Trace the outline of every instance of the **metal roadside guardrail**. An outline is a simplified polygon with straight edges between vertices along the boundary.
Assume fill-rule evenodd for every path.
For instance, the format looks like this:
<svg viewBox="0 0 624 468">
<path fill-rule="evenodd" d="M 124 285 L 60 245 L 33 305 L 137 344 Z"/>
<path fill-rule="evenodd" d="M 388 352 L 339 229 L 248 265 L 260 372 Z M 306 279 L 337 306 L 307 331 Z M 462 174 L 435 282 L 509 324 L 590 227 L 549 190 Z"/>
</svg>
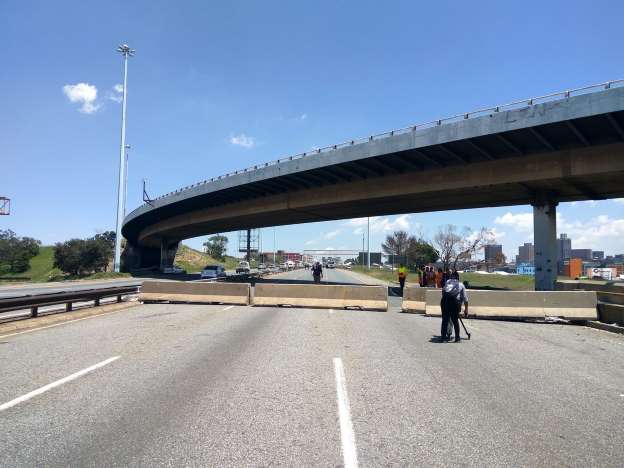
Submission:
<svg viewBox="0 0 624 468">
<path fill-rule="evenodd" d="M 117 296 L 117 302 L 121 302 L 122 296 L 132 294 L 138 293 L 139 285 L 107 287 L 96 288 L 76 291 L 68 291 L 30 295 L 25 295 L 0 298 L 0 313 L 26 309 L 30 309 L 30 317 L 37 317 L 39 313 L 39 308 L 45 306 L 64 304 L 66 312 L 72 311 L 73 303 L 93 301 L 95 306 L 99 306 L 102 298 L 112 297 Z"/>
</svg>

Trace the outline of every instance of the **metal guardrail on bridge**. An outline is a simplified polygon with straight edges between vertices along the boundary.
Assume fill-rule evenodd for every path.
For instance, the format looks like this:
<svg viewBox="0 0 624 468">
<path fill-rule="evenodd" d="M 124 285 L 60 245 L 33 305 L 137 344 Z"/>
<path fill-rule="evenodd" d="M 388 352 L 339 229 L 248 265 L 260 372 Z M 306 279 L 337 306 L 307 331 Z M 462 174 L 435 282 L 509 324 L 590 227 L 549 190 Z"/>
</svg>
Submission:
<svg viewBox="0 0 624 468">
<path fill-rule="evenodd" d="M 39 313 L 39 308 L 45 306 L 65 304 L 65 312 L 72 311 L 73 303 L 82 302 L 93 301 L 95 306 L 99 306 L 102 298 L 112 297 L 117 296 L 117 302 L 121 302 L 122 296 L 130 294 L 134 294 L 138 293 L 139 285 L 132 285 L 130 286 L 122 286 L 103 288 L 98 288 L 76 291 L 66 291 L 54 293 L 49 293 L 0 298 L 0 312 L 6 312 L 26 309 L 30 309 L 30 317 L 37 317 Z"/>
</svg>

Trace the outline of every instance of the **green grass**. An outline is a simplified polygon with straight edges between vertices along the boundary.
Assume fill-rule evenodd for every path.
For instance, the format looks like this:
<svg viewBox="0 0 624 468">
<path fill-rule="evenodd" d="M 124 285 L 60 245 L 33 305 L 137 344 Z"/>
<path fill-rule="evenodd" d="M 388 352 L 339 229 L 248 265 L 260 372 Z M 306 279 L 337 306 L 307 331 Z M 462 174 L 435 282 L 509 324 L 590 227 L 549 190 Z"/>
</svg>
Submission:
<svg viewBox="0 0 624 468">
<path fill-rule="evenodd" d="M 53 253 L 53 246 L 41 246 L 38 255 L 34 257 L 30 260 L 30 267 L 26 272 L 20 273 L 11 273 L 3 275 L 0 275 L 0 282 L 4 282 L 8 280 L 12 282 L 17 282 L 23 278 L 23 281 L 38 282 L 45 282 L 50 280 L 50 278 L 63 274 L 59 269 L 53 267 L 54 254 Z M 10 279 L 14 277 L 14 281 Z"/>
<path fill-rule="evenodd" d="M 174 264 L 185 270 L 188 273 L 195 273 L 199 272 L 207 265 L 224 265 L 227 270 L 235 269 L 238 264 L 239 260 L 233 257 L 226 256 L 224 261 L 216 260 L 205 253 L 192 248 L 184 244 L 180 244 L 175 259 Z"/>
<path fill-rule="evenodd" d="M 37 282 L 59 281 L 72 280 L 95 280 L 130 277 L 131 275 L 126 273 L 102 272 L 84 276 L 65 275 L 57 268 L 53 268 L 54 257 L 53 246 L 41 246 L 38 255 L 32 258 L 29 263 L 31 267 L 25 272 L 0 275 L 0 283 Z"/>
<path fill-rule="evenodd" d="M 533 276 L 513 275 L 508 276 L 491 274 L 487 275 L 473 273 L 461 273 L 460 277 L 462 281 L 468 281 L 470 288 L 477 289 L 494 289 L 517 290 L 534 290 L 534 280 Z M 363 267 L 359 266 L 354 266 L 353 271 L 359 272 L 381 280 L 398 283 L 398 272 L 395 268 L 395 271 L 376 269 L 371 268 L 370 271 Z M 418 280 L 418 275 L 413 272 L 409 272 L 407 278 L 407 283 L 416 283 Z"/>
</svg>

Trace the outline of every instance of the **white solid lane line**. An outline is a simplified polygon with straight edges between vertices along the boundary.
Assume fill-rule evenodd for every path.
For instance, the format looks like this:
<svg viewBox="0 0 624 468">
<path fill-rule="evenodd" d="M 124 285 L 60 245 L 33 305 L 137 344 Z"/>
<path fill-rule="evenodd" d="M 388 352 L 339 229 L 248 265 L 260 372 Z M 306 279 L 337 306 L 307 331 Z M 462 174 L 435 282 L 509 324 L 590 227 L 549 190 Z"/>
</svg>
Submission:
<svg viewBox="0 0 624 468">
<path fill-rule="evenodd" d="M 231 306 L 226 307 L 223 309 L 222 309 L 223 311 L 231 309 L 235 307 L 234 305 L 229 305 Z"/>
<path fill-rule="evenodd" d="M 62 379 L 58 380 L 26 394 L 21 396 L 1 405 L 0 406 L 0 411 L 3 411 L 25 401 L 26 401 L 49 390 L 76 379 L 84 375 L 108 364 L 120 358 L 122 356 L 115 356 L 73 374 Z"/>
<path fill-rule="evenodd" d="M 341 358 L 333 358 L 336 384 L 337 398 L 341 435 L 343 459 L 345 468 L 354 468 L 358 467 L 357 453 L 356 444 L 350 412 L 350 405 L 347 391 L 345 374 Z"/>
</svg>

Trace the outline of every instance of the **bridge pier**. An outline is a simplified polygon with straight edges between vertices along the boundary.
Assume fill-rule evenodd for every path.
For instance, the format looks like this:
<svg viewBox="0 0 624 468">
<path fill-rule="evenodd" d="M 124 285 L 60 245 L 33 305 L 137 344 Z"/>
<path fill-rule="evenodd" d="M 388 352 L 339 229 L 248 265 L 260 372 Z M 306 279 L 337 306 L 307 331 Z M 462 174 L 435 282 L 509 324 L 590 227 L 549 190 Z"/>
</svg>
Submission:
<svg viewBox="0 0 624 468">
<path fill-rule="evenodd" d="M 173 266 L 179 242 L 177 241 L 172 241 L 165 239 L 161 239 L 160 256 L 160 268 L 161 270 L 167 267 L 171 267 Z"/>
<path fill-rule="evenodd" d="M 556 229 L 556 207 L 558 203 L 554 200 L 534 202 L 533 207 L 534 239 L 535 288 L 536 291 L 545 291 L 554 290 L 555 284 L 557 277 L 557 252 Z"/>
</svg>

